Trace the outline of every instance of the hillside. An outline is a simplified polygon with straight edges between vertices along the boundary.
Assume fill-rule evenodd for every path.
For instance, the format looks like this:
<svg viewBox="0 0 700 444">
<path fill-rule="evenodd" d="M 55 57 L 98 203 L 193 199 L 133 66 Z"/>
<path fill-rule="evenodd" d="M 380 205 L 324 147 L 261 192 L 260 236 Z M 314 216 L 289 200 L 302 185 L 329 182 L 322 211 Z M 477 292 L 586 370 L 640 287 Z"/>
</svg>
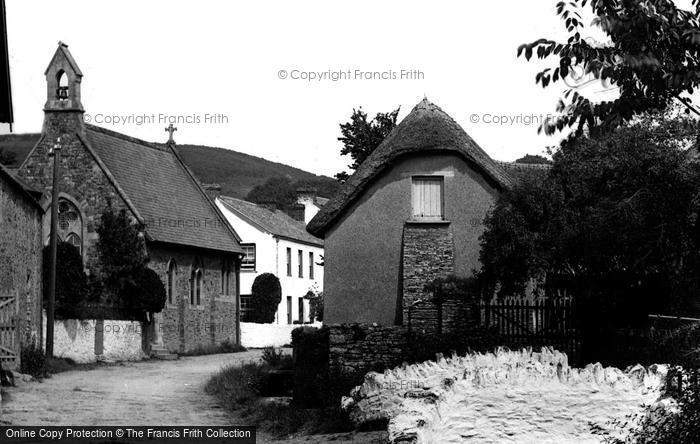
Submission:
<svg viewBox="0 0 700 444">
<path fill-rule="evenodd" d="M 12 168 L 18 166 L 38 140 L 40 134 L 34 133 L 30 134 L 12 134 L 0 135 L 0 160 L 6 156 L 13 157 L 13 161 L 5 165 Z"/>
<path fill-rule="evenodd" d="M 320 176 L 286 165 L 269 161 L 265 159 L 221 148 L 193 145 L 178 145 L 178 151 L 192 171 L 205 183 L 216 183 L 221 185 L 223 194 L 234 197 L 243 198 L 256 186 L 273 177 L 281 177 L 288 178 L 293 182 L 304 182 L 313 183 L 321 195 L 328 197 L 324 191 L 329 183 L 336 184 L 335 180 L 324 176 Z"/>
<path fill-rule="evenodd" d="M 286 165 L 269 161 L 265 159 L 227 149 L 196 145 L 178 145 L 178 150 L 189 167 L 203 183 L 216 183 L 221 185 L 223 194 L 234 197 L 243 198 L 256 186 L 273 177 L 289 178 L 293 182 L 301 182 L 311 184 L 317 188 L 320 194 L 326 198 L 336 184 L 335 180 L 324 176 L 320 176 Z M 10 134 L 0 136 L 0 151 L 15 156 L 14 161 L 8 166 L 13 167 L 18 166 L 38 140 L 40 134 Z"/>
</svg>

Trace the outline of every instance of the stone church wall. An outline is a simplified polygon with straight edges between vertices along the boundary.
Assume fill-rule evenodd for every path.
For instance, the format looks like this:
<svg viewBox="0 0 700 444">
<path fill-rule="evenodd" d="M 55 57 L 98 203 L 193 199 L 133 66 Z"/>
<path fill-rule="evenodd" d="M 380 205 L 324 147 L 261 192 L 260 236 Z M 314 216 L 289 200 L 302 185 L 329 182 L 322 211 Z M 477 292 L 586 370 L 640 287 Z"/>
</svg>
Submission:
<svg viewBox="0 0 700 444">
<path fill-rule="evenodd" d="M 126 205 L 107 177 L 78 137 L 75 132 L 82 128 L 81 116 L 76 113 L 54 113 L 46 113 L 45 124 L 45 135 L 20 168 L 19 175 L 29 184 L 50 196 L 53 177 L 53 159 L 48 152 L 56 142 L 57 137 L 61 137 L 60 170 L 59 188 L 61 193 L 66 194 L 76 200 L 83 219 L 83 256 L 86 268 L 91 269 L 97 259 L 96 243 L 97 239 L 96 226 L 100 216 L 110 203 L 115 210 L 127 209 Z M 48 238 L 49 229 L 47 217 L 44 236 Z M 65 130 L 70 127 L 72 131 Z"/>
<path fill-rule="evenodd" d="M 236 286 L 236 273 L 231 273 L 230 295 L 221 295 L 222 263 L 225 253 L 196 250 L 189 251 L 165 246 L 149 246 L 150 267 L 156 271 L 163 281 L 167 283 L 167 268 L 170 260 L 174 260 L 177 266 L 173 303 L 167 302 L 162 314 L 163 320 L 161 330 L 165 346 L 172 352 L 190 351 L 200 346 L 218 344 L 224 341 L 236 342 L 238 333 L 236 325 L 237 313 Z M 200 258 L 204 272 L 200 306 L 190 304 L 190 274 L 195 258 Z"/>
</svg>

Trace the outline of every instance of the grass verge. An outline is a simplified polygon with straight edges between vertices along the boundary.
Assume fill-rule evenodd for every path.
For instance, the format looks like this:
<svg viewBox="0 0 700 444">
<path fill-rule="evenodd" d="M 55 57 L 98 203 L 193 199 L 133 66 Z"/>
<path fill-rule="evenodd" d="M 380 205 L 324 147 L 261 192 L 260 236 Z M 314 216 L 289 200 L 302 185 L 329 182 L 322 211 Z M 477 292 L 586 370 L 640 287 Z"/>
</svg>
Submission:
<svg viewBox="0 0 700 444">
<path fill-rule="evenodd" d="M 241 345 L 235 343 L 231 341 L 227 340 L 217 344 L 200 345 L 196 348 L 187 352 L 179 353 L 183 356 L 197 356 L 213 354 L 226 353 L 234 353 L 246 351 L 247 349 Z"/>
<path fill-rule="evenodd" d="M 279 438 L 295 434 L 303 434 L 338 433 L 351 431 L 353 427 L 346 415 L 338 409 L 302 409 L 292 405 L 286 401 L 280 401 L 263 397 L 268 379 L 268 372 L 273 368 L 266 363 L 251 362 L 242 365 L 225 367 L 211 377 L 205 386 L 206 393 L 217 397 L 226 409 L 239 415 L 248 423 L 256 426 L 261 430 Z"/>
</svg>

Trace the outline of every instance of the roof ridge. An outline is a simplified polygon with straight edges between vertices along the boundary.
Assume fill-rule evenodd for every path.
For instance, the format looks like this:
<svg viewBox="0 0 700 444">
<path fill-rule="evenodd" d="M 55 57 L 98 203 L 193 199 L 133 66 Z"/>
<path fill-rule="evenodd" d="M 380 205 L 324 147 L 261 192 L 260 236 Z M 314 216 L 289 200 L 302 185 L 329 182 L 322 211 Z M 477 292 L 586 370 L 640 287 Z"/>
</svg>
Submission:
<svg viewBox="0 0 700 444">
<path fill-rule="evenodd" d="M 255 203 L 244 199 L 234 197 L 232 196 L 220 195 L 217 197 L 228 200 L 233 200 L 242 202 L 253 205 L 259 206 L 259 205 Z"/>
<path fill-rule="evenodd" d="M 513 166 L 525 168 L 542 169 L 549 169 L 553 166 L 548 163 L 528 163 L 513 161 L 512 162 L 506 161 L 495 160 L 495 162 L 501 165 L 512 167 Z"/>
<path fill-rule="evenodd" d="M 19 189 L 30 201 L 34 205 L 38 208 L 43 210 L 38 200 L 31 194 L 34 193 L 38 194 L 41 192 L 27 183 L 20 177 L 12 173 L 7 167 L 0 163 L 0 175 L 6 176 L 11 185 Z"/>
<path fill-rule="evenodd" d="M 102 127 L 91 124 L 85 123 L 86 130 L 92 130 L 98 132 L 124 140 L 162 151 L 166 151 L 166 145 L 155 142 L 152 142 L 141 139 L 119 132 Z"/>
</svg>

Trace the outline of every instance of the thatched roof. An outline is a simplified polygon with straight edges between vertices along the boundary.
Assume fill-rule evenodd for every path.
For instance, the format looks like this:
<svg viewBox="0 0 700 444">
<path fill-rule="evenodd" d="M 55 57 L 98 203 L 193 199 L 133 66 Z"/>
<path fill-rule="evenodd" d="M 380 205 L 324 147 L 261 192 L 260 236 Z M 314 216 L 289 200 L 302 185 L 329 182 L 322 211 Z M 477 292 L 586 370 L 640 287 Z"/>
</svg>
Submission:
<svg viewBox="0 0 700 444">
<path fill-rule="evenodd" d="M 551 169 L 553 165 L 540 163 L 539 164 L 529 163 L 507 162 L 497 161 L 497 162 L 505 172 L 509 174 L 513 182 L 520 182 L 528 180 L 544 180 Z"/>
<path fill-rule="evenodd" d="M 417 152 L 453 152 L 463 156 L 470 165 L 498 188 L 508 188 L 511 184 L 511 177 L 492 159 L 477 144 L 451 117 L 434 104 L 425 99 L 418 104 L 413 109 L 365 161 L 360 166 L 339 191 L 308 224 L 307 229 L 313 235 L 321 237 L 341 215 L 345 209 L 361 195 L 375 177 L 379 175 L 400 157 Z"/>
</svg>

